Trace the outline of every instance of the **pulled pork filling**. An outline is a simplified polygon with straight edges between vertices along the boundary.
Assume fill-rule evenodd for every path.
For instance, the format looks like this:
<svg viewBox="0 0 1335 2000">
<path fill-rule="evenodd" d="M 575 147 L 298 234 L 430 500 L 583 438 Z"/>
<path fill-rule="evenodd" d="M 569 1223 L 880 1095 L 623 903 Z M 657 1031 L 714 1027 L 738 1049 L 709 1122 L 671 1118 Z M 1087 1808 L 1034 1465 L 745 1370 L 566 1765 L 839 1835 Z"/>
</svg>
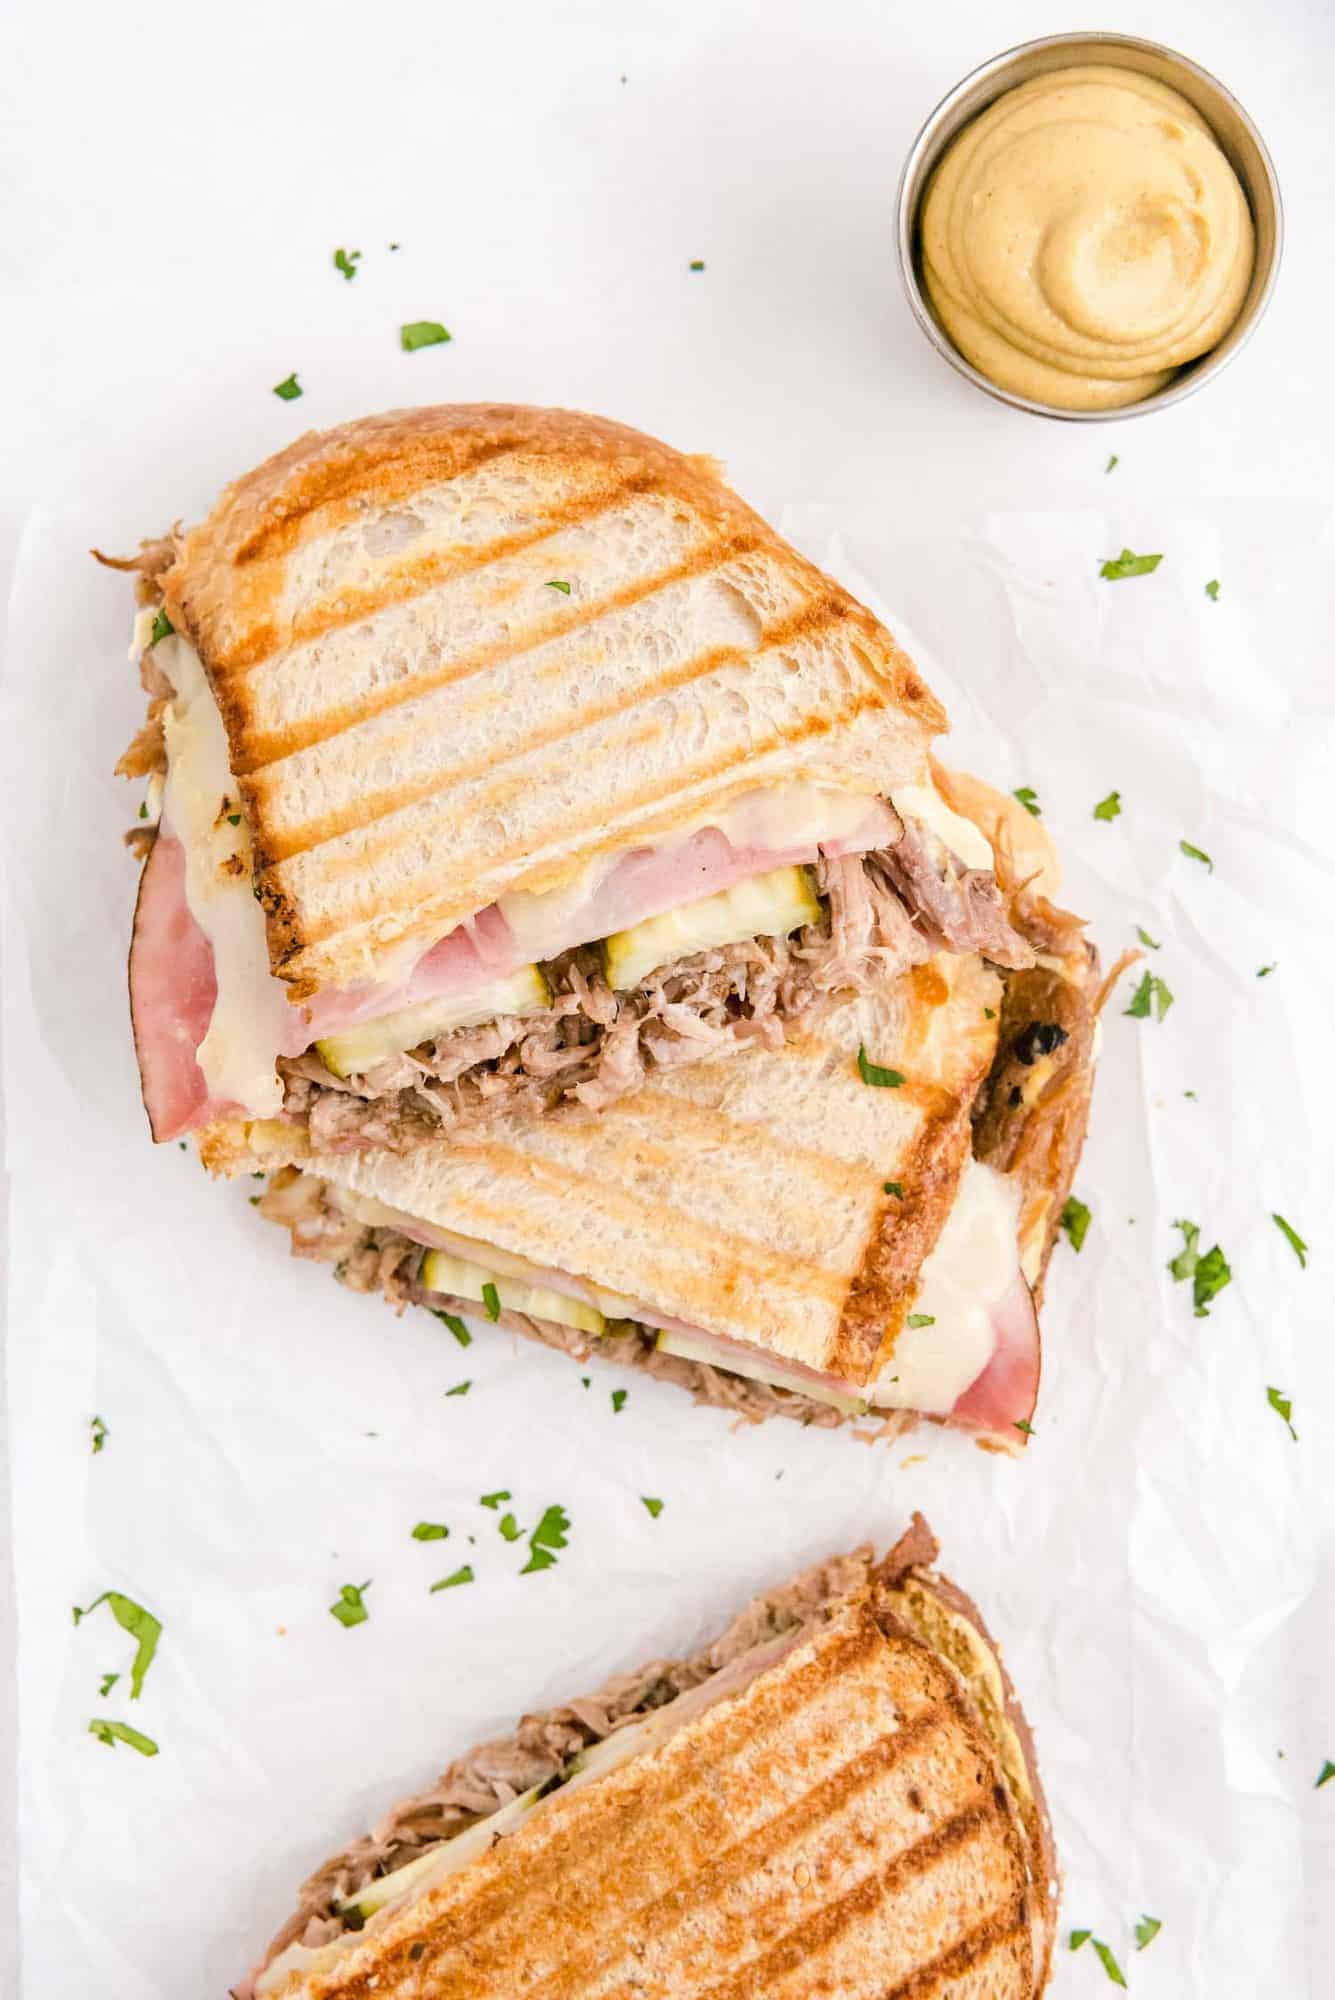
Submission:
<svg viewBox="0 0 1335 2000">
<path fill-rule="evenodd" d="M 355 1291 L 382 1294 L 398 1311 L 413 1303 L 431 1310 L 477 1316 L 477 1302 L 429 1291 L 421 1284 L 421 1269 L 428 1250 L 391 1227 L 372 1226 L 346 1212 L 339 1204 L 337 1188 L 313 1175 L 288 1167 L 274 1173 L 257 1205 L 261 1214 L 290 1228 L 293 1254 L 331 1264 L 339 1281 Z M 657 1345 L 657 1330 L 634 1320 L 608 1320 L 604 1334 L 594 1336 L 574 1327 L 503 1309 L 496 1323 L 582 1361 L 592 1353 L 687 1389 L 698 1404 L 725 1409 L 749 1423 L 780 1415 L 814 1427 L 837 1427 L 848 1420 L 837 1408 L 799 1393 L 737 1375 L 727 1370 L 664 1352 Z M 910 1413 L 877 1412 L 875 1438 L 890 1438 L 912 1425 Z"/>
<path fill-rule="evenodd" d="M 485 1743 L 452 1763 L 433 1786 L 393 1807 L 372 1831 L 327 1862 L 303 1884 L 298 1908 L 267 1949 L 265 1966 L 294 1941 L 315 1948 L 361 1925 L 337 1906 L 369 1883 L 422 1856 L 533 1787 L 561 1777 L 578 1754 L 731 1669 L 730 1680 L 739 1676 L 749 1655 L 818 1623 L 869 1578 L 873 1552 L 862 1549 L 815 1566 L 782 1588 L 756 1598 L 712 1644 L 683 1659 L 654 1659 L 637 1670 L 614 1678 L 592 1695 L 525 1717 L 510 1735 Z"/>
<path fill-rule="evenodd" d="M 375 1146 L 401 1151 L 442 1130 L 457 1132 L 501 1110 L 545 1115 L 570 1102 L 596 1112 L 637 1088 L 651 1070 L 733 1052 L 753 1042 L 781 1045 L 785 1027 L 838 993 L 861 985 L 873 966 L 897 973 L 941 950 L 976 952 L 1007 968 L 1031 965 L 1034 953 L 1010 923 L 990 871 L 968 869 L 922 824 L 905 819 L 901 840 L 891 849 L 817 861 L 817 882 L 824 904 L 821 920 L 788 937 L 760 937 L 698 953 L 658 969 L 631 993 L 617 994 L 606 984 L 594 945 L 568 951 L 546 968 L 553 1001 L 540 1012 L 455 1031 L 344 1080 L 334 1077 L 314 1050 L 278 1063 L 285 1086 L 284 1110 L 308 1124 L 313 1146 L 327 1153 Z"/>
</svg>

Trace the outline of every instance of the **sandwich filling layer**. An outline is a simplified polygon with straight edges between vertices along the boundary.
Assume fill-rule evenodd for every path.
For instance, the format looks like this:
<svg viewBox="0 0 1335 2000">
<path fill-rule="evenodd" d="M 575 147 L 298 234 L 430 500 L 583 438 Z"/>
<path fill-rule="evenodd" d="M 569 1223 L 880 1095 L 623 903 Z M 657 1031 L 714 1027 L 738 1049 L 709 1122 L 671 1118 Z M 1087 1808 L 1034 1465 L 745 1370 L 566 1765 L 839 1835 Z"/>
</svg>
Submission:
<svg viewBox="0 0 1335 2000">
<path fill-rule="evenodd" d="M 255 892 L 250 838 L 218 708 L 193 648 L 171 633 L 147 651 L 145 675 L 160 707 L 166 775 L 158 833 L 142 879 L 130 973 L 137 1047 L 153 1134 L 163 1140 L 231 1115 L 286 1116 L 308 1123 L 319 1148 L 407 1147 L 513 1108 L 540 1115 L 574 1102 L 596 1110 L 636 1087 L 649 1070 L 781 1039 L 785 1026 L 837 991 L 856 990 L 873 968 L 906 968 L 940 949 L 978 952 L 1003 967 L 1030 965 L 1034 953 L 1010 923 L 995 887 L 989 843 L 927 783 L 899 788 L 891 799 L 792 781 L 739 797 L 668 840 L 611 854 L 547 891 L 506 894 L 425 947 L 402 945 L 381 959 L 375 979 L 353 988 L 325 989 L 297 1004 L 269 967 L 264 915 Z M 149 956 L 167 950 L 208 976 L 176 977 Z"/>
</svg>

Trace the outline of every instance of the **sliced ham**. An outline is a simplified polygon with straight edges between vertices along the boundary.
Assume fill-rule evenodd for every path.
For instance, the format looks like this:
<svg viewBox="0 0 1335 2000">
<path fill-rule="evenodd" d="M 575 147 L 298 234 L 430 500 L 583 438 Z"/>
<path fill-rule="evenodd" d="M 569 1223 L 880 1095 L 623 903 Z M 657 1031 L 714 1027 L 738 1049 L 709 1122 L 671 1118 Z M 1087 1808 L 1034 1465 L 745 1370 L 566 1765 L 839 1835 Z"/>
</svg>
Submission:
<svg viewBox="0 0 1335 2000">
<path fill-rule="evenodd" d="M 142 871 L 135 913 L 129 965 L 130 1006 L 144 1102 L 155 1141 L 172 1140 L 230 1107 L 211 1104 L 206 1081 L 196 1059 L 196 1051 L 208 1030 L 217 993 L 212 948 L 189 910 L 185 893 L 185 852 L 180 840 L 160 831 Z"/>
<path fill-rule="evenodd" d="M 990 1314 L 997 1339 L 989 1363 L 953 1407 L 949 1422 L 1014 1450 L 1027 1444 L 1029 1423 L 1037 1403 L 1041 1363 L 1040 1331 L 1032 1293 L 1022 1274 L 1018 1272 L 1011 1286 Z"/>
</svg>

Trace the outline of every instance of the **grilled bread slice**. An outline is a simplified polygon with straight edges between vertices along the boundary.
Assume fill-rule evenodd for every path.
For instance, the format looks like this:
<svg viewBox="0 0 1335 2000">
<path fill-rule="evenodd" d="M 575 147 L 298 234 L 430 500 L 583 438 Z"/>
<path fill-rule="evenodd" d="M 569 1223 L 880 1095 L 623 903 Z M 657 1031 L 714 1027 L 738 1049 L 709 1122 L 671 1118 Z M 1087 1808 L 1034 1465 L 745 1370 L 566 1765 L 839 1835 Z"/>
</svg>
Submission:
<svg viewBox="0 0 1335 2000">
<path fill-rule="evenodd" d="M 657 1661 L 569 1708 L 527 1718 L 516 1735 L 458 1760 L 426 1797 L 396 1809 L 375 1837 L 338 1856 L 307 1883 L 298 1911 L 241 1991 L 251 2000 L 509 2000 L 516 1992 L 606 2000 L 632 1991 L 669 2000 L 798 2000 L 836 1992 L 845 2000 L 939 1991 L 986 2000 L 1032 2000 L 1045 1987 L 1058 1907 L 1054 1857 L 1031 1738 L 991 1638 L 974 1606 L 930 1568 L 937 1544 L 920 1518 L 880 1566 L 866 1549 L 824 1565 L 747 1609 L 718 1643 L 688 1661 Z M 523 1780 L 532 1809 L 510 1814 L 487 1841 L 487 1788 L 509 1797 Z M 451 1870 L 449 1843 L 473 1829 L 476 1858 Z M 413 1862 L 396 1894 L 395 1871 Z"/>
<path fill-rule="evenodd" d="M 299 996 L 365 979 L 386 947 L 438 936 L 506 892 L 549 888 L 601 854 L 662 836 L 755 787 L 798 778 L 871 794 L 919 779 L 944 714 L 880 622 L 798 554 L 723 484 L 716 466 L 600 418 L 563 411 L 479 404 L 392 412 L 304 438 L 231 487 L 206 523 L 184 535 L 156 582 L 173 625 L 197 648 L 222 713 L 252 844 L 255 886 L 266 913 L 272 968 Z"/>
</svg>

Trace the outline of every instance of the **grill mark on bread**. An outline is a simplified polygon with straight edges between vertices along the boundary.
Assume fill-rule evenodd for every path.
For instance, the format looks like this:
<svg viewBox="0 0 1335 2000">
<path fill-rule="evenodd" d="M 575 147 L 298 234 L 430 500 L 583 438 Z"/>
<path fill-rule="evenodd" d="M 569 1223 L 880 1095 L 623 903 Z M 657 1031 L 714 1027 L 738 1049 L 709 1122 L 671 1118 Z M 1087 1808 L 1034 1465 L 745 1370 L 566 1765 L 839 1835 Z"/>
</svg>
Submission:
<svg viewBox="0 0 1335 2000">
<path fill-rule="evenodd" d="M 552 642 L 589 629 L 605 617 L 629 609 L 675 583 L 704 574 L 712 574 L 756 548 L 755 538 L 736 534 L 703 543 L 677 563 L 601 596 L 567 606 L 564 599 L 552 598 L 552 609 L 517 635 L 510 631 L 431 671 L 408 675 L 387 686 L 360 691 L 355 698 L 306 721 L 268 730 L 251 728 L 251 704 L 224 679 L 217 693 L 235 750 L 234 775 L 254 777 L 294 753 L 327 742 L 394 708 L 477 675 Z M 569 670 L 569 662 L 559 661 L 546 671 L 556 679 Z"/>
<path fill-rule="evenodd" d="M 930 1965 L 920 1968 L 880 1996 L 878 2000 L 925 2000 L 948 1989 L 958 1993 L 958 1980 L 986 1968 L 989 1961 L 1013 1946 L 1026 1993 L 1037 1991 L 1033 1971 L 1033 1945 L 1025 1899 L 1021 1896 L 1005 1910 L 990 1917 Z M 989 2000 L 990 1988 L 976 1987 L 977 2000 Z"/>
<path fill-rule="evenodd" d="M 354 802 L 283 834 L 271 833 L 265 838 L 265 860 L 273 865 L 316 848 L 472 780 L 497 767 L 495 754 L 482 752 L 442 774 L 438 771 L 411 783 L 401 783 L 389 791 L 360 795 Z M 518 756 L 522 759 L 563 740 L 577 741 L 579 734 L 734 665 L 743 665 L 755 649 L 719 645 L 677 663 L 655 678 L 581 711 L 579 729 L 572 734 L 564 717 L 526 736 Z M 264 799 L 269 787 L 280 788 L 284 777 L 280 770 L 270 779 L 266 769 L 249 774 L 243 786 L 252 823 L 265 824 Z M 772 641 L 766 636 L 767 648 L 791 643 L 791 635 L 783 625 L 777 626 Z M 555 678 L 569 670 L 564 662 L 550 671 Z M 477 810 L 492 809 L 492 798 L 486 797 Z M 377 755 L 397 746 L 377 744 Z M 654 589 L 675 576 L 654 580 Z M 472 673 L 492 663 L 484 660 Z M 839 614 L 832 608 L 831 621 Z"/>
<path fill-rule="evenodd" d="M 745 757 L 747 775 L 710 803 L 724 804 L 731 797 L 765 782 L 764 760 L 851 723 L 879 703 L 873 695 L 863 693 L 833 712 L 804 715 L 790 731 L 774 733 L 765 743 L 742 752 L 731 746 L 714 758 L 677 773 L 667 784 L 655 781 L 620 801 L 621 823 L 579 848 L 581 863 L 655 837 L 654 806 L 665 808 L 663 817 L 670 816 L 669 800 L 721 776 Z M 262 835 L 255 835 L 258 895 L 270 919 L 270 946 L 274 972 L 279 978 L 305 980 L 308 970 L 300 961 L 309 954 L 317 964 L 326 954 L 314 949 L 361 929 L 383 909 L 383 897 L 369 891 L 345 909 L 322 920 L 301 917 L 291 896 L 272 873 L 282 862 L 269 863 Z M 477 903 L 462 904 L 455 890 L 395 910 L 395 927 L 376 938 L 377 947 L 432 932 L 437 937 L 477 909 Z M 379 840 L 360 845 L 356 852 L 327 862 L 328 876 L 360 876 L 400 843 L 398 830 L 386 828 Z M 568 850 L 599 826 L 607 828 L 606 806 L 599 806 L 583 817 L 565 816 L 560 832 Z M 513 776 L 471 804 L 470 812 L 486 813 L 527 787 Z M 492 867 L 499 869 L 524 855 L 517 847 L 497 856 Z M 508 889 L 530 886 L 521 875 L 506 885 Z M 633 811 L 640 816 L 628 825 L 624 816 Z M 679 809 L 689 810 L 689 798 Z"/>
</svg>

